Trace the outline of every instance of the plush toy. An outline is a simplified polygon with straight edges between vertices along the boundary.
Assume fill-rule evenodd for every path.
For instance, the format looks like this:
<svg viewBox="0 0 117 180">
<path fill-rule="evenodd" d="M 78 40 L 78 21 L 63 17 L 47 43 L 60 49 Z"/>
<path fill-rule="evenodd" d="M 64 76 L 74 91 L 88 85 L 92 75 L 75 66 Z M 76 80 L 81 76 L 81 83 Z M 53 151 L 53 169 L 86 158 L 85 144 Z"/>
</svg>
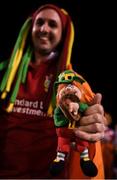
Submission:
<svg viewBox="0 0 117 180">
<path fill-rule="evenodd" d="M 50 168 L 50 171 L 52 175 L 57 175 L 62 171 L 63 171 L 65 165 L 65 161 L 68 157 L 70 151 L 71 145 L 71 143 L 75 143 L 76 149 L 80 154 L 80 162 L 81 168 L 84 174 L 87 176 L 93 177 L 97 175 L 97 171 L 98 171 L 96 166 L 90 158 L 89 156 L 88 149 L 89 143 L 86 141 L 79 139 L 75 136 L 72 129 L 78 127 L 80 118 L 84 112 L 88 107 L 88 103 L 91 101 L 94 96 L 94 95 L 89 86 L 87 82 L 79 75 L 75 72 L 71 70 L 66 70 L 58 76 L 58 81 L 55 82 L 55 88 L 57 103 L 57 107 L 55 108 L 54 115 L 54 123 L 55 123 L 58 140 L 57 155 Z"/>
</svg>

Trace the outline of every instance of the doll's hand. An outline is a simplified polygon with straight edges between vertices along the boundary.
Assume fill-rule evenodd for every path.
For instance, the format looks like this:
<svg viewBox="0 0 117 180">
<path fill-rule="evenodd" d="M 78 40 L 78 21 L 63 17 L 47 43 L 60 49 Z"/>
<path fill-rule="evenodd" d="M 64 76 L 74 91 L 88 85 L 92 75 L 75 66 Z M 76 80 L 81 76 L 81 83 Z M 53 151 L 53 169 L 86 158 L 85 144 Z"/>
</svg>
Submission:
<svg viewBox="0 0 117 180">
<path fill-rule="evenodd" d="M 97 141 L 103 138 L 104 136 L 105 126 L 105 122 L 106 120 L 104 116 L 104 110 L 101 104 L 100 105 L 102 97 L 101 94 L 97 93 L 94 98 L 94 99 L 88 108 L 85 112 L 83 117 L 80 120 L 80 127 L 79 127 L 75 129 L 74 130 L 76 136 L 84 140 L 93 141 L 91 142 Z"/>
</svg>

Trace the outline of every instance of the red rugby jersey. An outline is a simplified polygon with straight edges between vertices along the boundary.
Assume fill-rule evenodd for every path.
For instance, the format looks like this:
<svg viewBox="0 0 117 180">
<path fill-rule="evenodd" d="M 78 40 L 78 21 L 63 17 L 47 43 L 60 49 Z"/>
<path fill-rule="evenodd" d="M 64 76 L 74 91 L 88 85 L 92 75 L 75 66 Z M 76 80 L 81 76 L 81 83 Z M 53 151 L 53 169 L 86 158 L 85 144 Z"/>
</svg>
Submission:
<svg viewBox="0 0 117 180">
<path fill-rule="evenodd" d="M 0 163 L 0 177 L 3 178 L 46 178 L 50 178 L 49 167 L 56 155 L 57 138 L 53 121 L 53 118 L 47 116 L 48 105 L 49 105 L 53 90 L 53 82 L 55 81 L 56 69 L 56 62 L 50 61 L 41 63 L 39 66 L 35 66 L 32 64 L 29 65 L 26 82 L 25 84 L 21 84 L 17 98 L 14 105 L 13 112 L 8 114 L 8 113 L 2 111 L 0 114 L 0 158 L 1 156 Z"/>
</svg>

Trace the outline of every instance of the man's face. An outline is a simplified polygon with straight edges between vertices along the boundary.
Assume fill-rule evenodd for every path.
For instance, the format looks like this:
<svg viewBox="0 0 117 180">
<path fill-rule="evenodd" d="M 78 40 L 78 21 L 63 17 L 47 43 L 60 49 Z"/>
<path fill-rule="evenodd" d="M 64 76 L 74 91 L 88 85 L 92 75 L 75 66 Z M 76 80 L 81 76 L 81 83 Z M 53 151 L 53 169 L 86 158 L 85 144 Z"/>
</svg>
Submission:
<svg viewBox="0 0 117 180">
<path fill-rule="evenodd" d="M 55 10 L 51 9 L 45 9 L 41 11 L 40 11 L 38 15 L 36 16 L 32 29 L 32 39 L 33 45 L 36 51 L 42 54 L 47 54 L 54 50 L 59 43 L 61 39 L 62 35 L 62 25 L 61 20 L 58 14 Z"/>
</svg>

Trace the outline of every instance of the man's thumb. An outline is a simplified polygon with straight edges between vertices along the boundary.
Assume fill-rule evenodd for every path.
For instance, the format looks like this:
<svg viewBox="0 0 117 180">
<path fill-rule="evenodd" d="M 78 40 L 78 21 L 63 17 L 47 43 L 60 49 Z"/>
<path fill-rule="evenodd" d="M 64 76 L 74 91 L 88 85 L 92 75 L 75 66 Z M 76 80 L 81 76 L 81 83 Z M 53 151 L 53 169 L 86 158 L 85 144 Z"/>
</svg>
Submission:
<svg viewBox="0 0 117 180">
<path fill-rule="evenodd" d="M 96 93 L 96 94 L 93 99 L 90 103 L 90 105 L 97 104 L 101 104 L 102 96 L 102 94 L 100 93 Z"/>
</svg>

